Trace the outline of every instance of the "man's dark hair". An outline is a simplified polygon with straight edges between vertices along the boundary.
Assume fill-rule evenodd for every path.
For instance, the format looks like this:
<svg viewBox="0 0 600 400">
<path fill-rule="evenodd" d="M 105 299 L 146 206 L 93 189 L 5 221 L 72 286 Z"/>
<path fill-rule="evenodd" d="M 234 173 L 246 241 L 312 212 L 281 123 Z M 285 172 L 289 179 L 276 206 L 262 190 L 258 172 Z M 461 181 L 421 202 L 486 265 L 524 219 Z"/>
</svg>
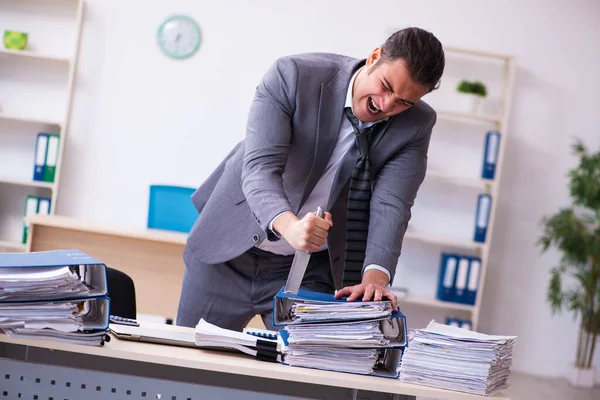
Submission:
<svg viewBox="0 0 600 400">
<path fill-rule="evenodd" d="M 413 81 L 427 88 L 431 91 L 438 88 L 445 64 L 445 58 L 443 48 L 440 42 L 432 33 L 420 28 L 410 27 L 398 31 L 391 35 L 382 46 L 382 61 L 386 62 L 395 60 L 400 58 L 404 60 Z"/>
</svg>

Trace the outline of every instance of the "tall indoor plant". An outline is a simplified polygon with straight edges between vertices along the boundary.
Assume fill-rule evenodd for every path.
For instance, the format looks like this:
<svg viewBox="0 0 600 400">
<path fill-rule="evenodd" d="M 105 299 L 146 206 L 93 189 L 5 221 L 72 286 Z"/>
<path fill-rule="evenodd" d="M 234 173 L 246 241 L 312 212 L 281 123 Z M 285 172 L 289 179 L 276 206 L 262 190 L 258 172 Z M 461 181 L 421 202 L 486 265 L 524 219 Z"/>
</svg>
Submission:
<svg viewBox="0 0 600 400">
<path fill-rule="evenodd" d="M 592 362 L 600 326 L 600 151 L 591 154 L 581 141 L 576 141 L 572 148 L 574 153 L 579 159 L 578 165 L 569 171 L 569 186 L 572 203 L 569 207 L 560 209 L 558 213 L 543 219 L 544 231 L 538 242 L 545 253 L 550 247 L 556 247 L 561 253 L 560 265 L 551 268 L 551 277 L 547 293 L 547 299 L 554 313 L 566 310 L 573 312 L 580 320 L 575 363 L 570 379 L 572 385 L 590 387 L 594 385 L 595 373 Z"/>
</svg>

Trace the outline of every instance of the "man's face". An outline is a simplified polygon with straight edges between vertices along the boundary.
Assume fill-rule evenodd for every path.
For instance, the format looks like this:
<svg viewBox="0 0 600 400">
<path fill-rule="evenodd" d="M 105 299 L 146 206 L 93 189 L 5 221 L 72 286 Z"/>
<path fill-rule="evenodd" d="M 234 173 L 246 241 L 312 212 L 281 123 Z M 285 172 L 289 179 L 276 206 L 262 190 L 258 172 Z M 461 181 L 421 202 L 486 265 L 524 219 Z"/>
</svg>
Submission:
<svg viewBox="0 0 600 400">
<path fill-rule="evenodd" d="M 381 48 L 377 48 L 367 58 L 366 65 L 359 73 L 354 82 L 352 103 L 356 117 L 363 122 L 374 122 L 401 113 L 416 103 L 427 93 L 428 89 L 412 81 L 403 59 L 385 62 L 381 58 Z"/>
</svg>

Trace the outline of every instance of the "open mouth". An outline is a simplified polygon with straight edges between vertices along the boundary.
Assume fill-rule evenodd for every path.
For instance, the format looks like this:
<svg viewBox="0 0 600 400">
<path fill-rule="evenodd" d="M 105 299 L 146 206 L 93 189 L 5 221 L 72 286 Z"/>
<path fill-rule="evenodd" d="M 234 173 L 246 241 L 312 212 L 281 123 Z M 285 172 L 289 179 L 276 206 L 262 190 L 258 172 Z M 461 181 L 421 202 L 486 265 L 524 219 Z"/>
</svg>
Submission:
<svg viewBox="0 0 600 400">
<path fill-rule="evenodd" d="M 382 111 L 378 108 L 374 101 L 371 97 L 369 97 L 367 103 L 368 109 L 370 113 L 375 114 L 376 114 Z"/>
</svg>

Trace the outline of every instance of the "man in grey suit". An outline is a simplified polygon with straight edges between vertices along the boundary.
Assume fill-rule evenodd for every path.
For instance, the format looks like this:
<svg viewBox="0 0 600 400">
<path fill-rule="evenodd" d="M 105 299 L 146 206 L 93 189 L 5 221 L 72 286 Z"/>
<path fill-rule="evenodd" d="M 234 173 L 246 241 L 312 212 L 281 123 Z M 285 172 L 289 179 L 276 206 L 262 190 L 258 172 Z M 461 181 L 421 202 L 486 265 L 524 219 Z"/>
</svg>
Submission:
<svg viewBox="0 0 600 400">
<path fill-rule="evenodd" d="M 258 86 L 248 117 L 246 138 L 236 146 L 191 197 L 200 214 L 189 236 L 184 255 L 186 265 L 177 319 L 178 325 L 193 326 L 202 318 L 221 327 L 242 330 L 254 315 L 262 315 L 266 327 L 272 329 L 272 298 L 285 283 L 296 250 L 313 252 L 301 287 L 348 297 L 348 301 L 389 298 L 397 308 L 397 298 L 386 288 L 393 278 L 414 200 L 425 175 L 429 142 L 437 114 L 420 98 L 438 86 L 445 64 L 442 44 L 429 32 L 416 27 L 397 31 L 363 60 L 332 54 L 301 54 L 278 59 L 267 72 Z M 370 202 L 364 258 L 358 269 L 362 280 L 346 287 L 347 244 L 348 194 L 354 165 L 361 152 L 355 143 L 356 134 L 369 127 L 368 143 Z M 314 214 L 319 206 L 327 211 L 322 219 Z M 345 108 L 351 109 L 357 120 L 345 116 Z"/>
</svg>

